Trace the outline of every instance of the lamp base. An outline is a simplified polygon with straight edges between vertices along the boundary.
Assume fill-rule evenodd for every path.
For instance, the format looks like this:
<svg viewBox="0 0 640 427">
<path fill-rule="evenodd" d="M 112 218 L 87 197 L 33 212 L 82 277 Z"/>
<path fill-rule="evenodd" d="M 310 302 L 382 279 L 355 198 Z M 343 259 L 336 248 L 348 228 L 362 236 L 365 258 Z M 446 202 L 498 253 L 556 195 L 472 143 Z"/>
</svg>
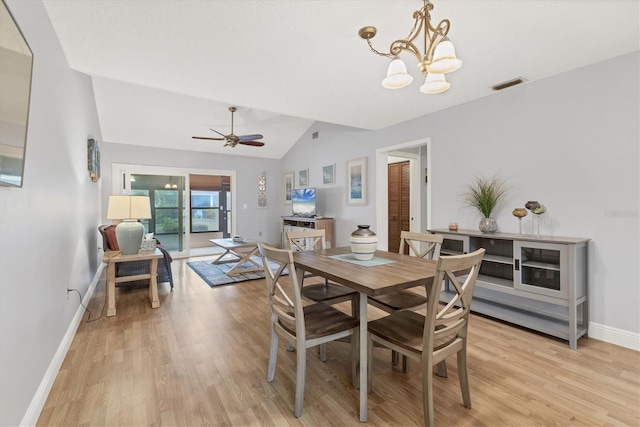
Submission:
<svg viewBox="0 0 640 427">
<path fill-rule="evenodd" d="M 135 220 L 125 220 L 117 225 L 115 231 L 120 253 L 124 255 L 130 255 L 137 254 L 140 249 L 144 232 L 144 228 L 143 224 Z"/>
</svg>

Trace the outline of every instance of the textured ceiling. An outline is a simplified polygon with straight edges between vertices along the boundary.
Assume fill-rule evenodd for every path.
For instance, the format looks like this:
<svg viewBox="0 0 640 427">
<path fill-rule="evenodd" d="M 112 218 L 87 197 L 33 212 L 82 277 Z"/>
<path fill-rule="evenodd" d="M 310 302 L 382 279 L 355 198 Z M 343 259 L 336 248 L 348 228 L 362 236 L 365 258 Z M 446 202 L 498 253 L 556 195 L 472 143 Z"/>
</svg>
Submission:
<svg viewBox="0 0 640 427">
<path fill-rule="evenodd" d="M 434 0 L 433 20 L 450 19 L 451 27 L 449 35 L 464 66 L 448 76 L 452 89 L 441 95 L 424 95 L 418 91 L 423 79 L 412 56 L 402 56 L 415 81 L 408 87 L 394 91 L 380 87 L 389 61 L 373 54 L 357 33 L 360 26 L 375 25 L 379 33 L 372 41 L 377 50 L 386 51 L 393 40 L 407 36 L 413 24 L 412 13 L 423 5 L 421 1 L 339 1 L 235 0 L 231 1 L 69 0 L 43 1 L 71 68 L 93 76 L 102 134 L 104 141 L 276 158 L 281 158 L 315 120 L 366 129 L 379 129 L 491 94 L 490 86 L 521 76 L 531 82 L 640 49 L 640 1 Z M 230 131 L 229 105 L 237 106 L 235 134 L 262 133 L 266 147 L 222 148 L 223 142 L 193 141 L 191 135 L 216 136 L 209 128 L 225 133 Z"/>
</svg>

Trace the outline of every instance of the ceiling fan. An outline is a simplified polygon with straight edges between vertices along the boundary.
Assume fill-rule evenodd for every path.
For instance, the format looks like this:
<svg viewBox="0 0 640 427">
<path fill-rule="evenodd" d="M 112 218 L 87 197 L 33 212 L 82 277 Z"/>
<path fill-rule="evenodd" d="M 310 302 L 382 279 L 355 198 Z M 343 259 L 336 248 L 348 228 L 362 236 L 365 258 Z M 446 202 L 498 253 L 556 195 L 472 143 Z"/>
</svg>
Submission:
<svg viewBox="0 0 640 427">
<path fill-rule="evenodd" d="M 231 118 L 231 133 L 227 135 L 222 134 L 214 129 L 210 129 L 223 137 L 203 137 L 193 136 L 192 139 L 215 140 L 226 141 L 225 146 L 235 147 L 237 144 L 253 146 L 259 147 L 265 145 L 264 142 L 256 141 L 263 138 L 263 135 L 259 134 L 243 135 L 235 135 L 233 132 L 233 115 L 237 108 L 232 106 L 228 108 L 232 115 Z"/>
</svg>

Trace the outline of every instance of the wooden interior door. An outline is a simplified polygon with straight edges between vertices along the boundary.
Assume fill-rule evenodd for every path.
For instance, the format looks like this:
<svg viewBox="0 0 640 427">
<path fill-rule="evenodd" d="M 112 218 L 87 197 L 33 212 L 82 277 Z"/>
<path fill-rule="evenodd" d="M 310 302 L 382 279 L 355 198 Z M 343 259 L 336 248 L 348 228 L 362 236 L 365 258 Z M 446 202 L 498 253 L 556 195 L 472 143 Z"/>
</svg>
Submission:
<svg viewBox="0 0 640 427">
<path fill-rule="evenodd" d="M 400 237 L 401 231 L 409 231 L 410 227 L 410 171 L 409 161 L 388 164 L 388 252 L 398 252 L 400 245 Z M 408 253 L 408 247 L 405 247 L 405 253 Z"/>
</svg>

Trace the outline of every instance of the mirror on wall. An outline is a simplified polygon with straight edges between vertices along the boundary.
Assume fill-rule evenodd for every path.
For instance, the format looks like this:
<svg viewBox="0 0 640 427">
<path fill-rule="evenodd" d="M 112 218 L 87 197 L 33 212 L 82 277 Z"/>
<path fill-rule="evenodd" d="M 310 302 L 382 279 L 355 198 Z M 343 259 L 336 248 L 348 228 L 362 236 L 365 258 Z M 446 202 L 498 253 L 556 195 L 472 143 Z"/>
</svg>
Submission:
<svg viewBox="0 0 640 427">
<path fill-rule="evenodd" d="M 30 96 L 32 75 L 33 54 L 6 5 L 2 0 L 0 8 L 0 151 L 0 186 L 7 186 L 22 187 L 23 183 Z"/>
</svg>

